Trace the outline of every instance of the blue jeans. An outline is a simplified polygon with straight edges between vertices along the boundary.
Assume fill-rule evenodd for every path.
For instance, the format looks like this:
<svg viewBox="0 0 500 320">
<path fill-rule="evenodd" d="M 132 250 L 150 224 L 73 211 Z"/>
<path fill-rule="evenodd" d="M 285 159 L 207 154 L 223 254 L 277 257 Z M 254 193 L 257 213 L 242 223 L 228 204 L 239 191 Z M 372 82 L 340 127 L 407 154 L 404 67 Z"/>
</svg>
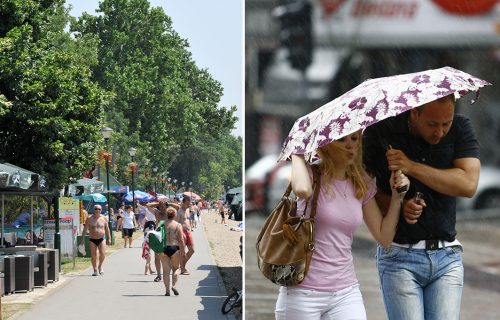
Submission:
<svg viewBox="0 0 500 320">
<path fill-rule="evenodd" d="M 386 249 L 378 245 L 377 254 L 377 265 L 385 307 L 389 320 L 458 320 L 460 315 L 460 308 L 463 285 L 464 271 L 461 254 L 462 250 L 461 246 L 447 247 L 435 250 L 412 249 L 393 246 Z"/>
</svg>

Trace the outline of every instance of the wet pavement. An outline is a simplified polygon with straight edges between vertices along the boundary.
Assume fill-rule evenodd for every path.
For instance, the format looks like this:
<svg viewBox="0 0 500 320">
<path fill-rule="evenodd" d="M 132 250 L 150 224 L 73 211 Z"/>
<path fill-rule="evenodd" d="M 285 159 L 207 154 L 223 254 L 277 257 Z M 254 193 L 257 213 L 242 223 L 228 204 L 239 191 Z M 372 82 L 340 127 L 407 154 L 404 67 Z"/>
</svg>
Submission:
<svg viewBox="0 0 500 320">
<path fill-rule="evenodd" d="M 480 219 L 476 221 L 461 221 L 457 223 L 458 238 L 464 246 L 463 256 L 465 271 L 465 285 L 462 299 L 461 320 L 473 319 L 490 320 L 499 319 L 500 309 L 500 252 L 498 248 L 500 241 L 500 219 Z M 246 214 L 245 291 L 245 311 L 246 319 L 265 320 L 274 318 L 274 307 L 277 296 L 278 287 L 263 277 L 257 267 L 255 240 L 265 217 L 255 214 Z M 379 288 L 379 283 L 374 260 L 376 244 L 367 230 L 364 226 L 356 232 L 353 247 L 354 262 L 369 320 L 386 320 L 386 316 Z"/>
</svg>

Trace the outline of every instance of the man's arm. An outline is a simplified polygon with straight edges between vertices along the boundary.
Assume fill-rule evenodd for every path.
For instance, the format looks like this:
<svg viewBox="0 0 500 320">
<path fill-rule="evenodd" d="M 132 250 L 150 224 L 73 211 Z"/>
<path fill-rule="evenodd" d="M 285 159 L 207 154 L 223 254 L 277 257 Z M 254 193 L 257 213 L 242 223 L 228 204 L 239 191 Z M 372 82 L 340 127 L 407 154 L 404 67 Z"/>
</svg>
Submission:
<svg viewBox="0 0 500 320">
<path fill-rule="evenodd" d="M 437 169 L 424 164 L 418 163 L 409 159 L 401 150 L 391 149 L 386 154 L 390 170 L 402 170 L 405 174 L 413 177 L 432 189 L 438 192 L 451 196 L 471 197 L 475 194 L 478 184 L 480 169 L 480 160 L 476 158 L 460 158 L 453 161 L 453 168 L 445 169 Z"/>
<path fill-rule="evenodd" d="M 105 217 L 104 221 L 105 219 L 105 230 L 106 240 L 106 244 L 111 245 L 111 239 L 109 225 L 107 220 Z"/>
</svg>

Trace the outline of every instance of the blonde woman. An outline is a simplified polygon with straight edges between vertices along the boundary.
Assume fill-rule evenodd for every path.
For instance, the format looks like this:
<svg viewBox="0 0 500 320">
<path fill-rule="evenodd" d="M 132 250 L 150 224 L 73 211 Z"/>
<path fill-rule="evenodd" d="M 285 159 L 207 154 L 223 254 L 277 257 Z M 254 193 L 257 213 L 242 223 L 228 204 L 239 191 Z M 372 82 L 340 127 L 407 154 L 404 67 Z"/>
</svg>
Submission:
<svg viewBox="0 0 500 320">
<path fill-rule="evenodd" d="M 391 174 L 390 182 L 393 187 L 390 207 L 384 217 L 374 198 L 376 191 L 375 183 L 365 172 L 362 165 L 361 132 L 357 132 L 333 142 L 317 150 L 320 160 L 321 183 L 315 220 L 315 249 L 307 276 L 301 284 L 293 287 L 281 287 L 275 310 L 276 319 L 353 319 L 366 320 L 366 313 L 353 264 L 352 249 L 353 233 L 364 221 L 377 242 L 384 246 L 390 246 L 399 217 L 400 197 L 396 189 L 409 184 L 409 179 L 400 172 Z M 299 198 L 297 213 L 308 216 L 310 212 L 303 213 L 307 199 L 312 195 L 312 168 L 306 164 L 303 156 L 292 155 L 292 174 L 291 178 L 293 191 Z"/>
</svg>

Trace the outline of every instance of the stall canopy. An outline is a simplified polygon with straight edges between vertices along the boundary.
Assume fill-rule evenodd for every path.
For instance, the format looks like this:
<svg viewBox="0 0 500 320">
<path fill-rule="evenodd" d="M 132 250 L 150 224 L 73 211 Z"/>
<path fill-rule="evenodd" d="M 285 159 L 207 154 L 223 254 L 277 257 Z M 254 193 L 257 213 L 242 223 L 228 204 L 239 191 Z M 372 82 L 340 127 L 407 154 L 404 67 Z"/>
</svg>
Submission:
<svg viewBox="0 0 500 320">
<path fill-rule="evenodd" d="M 14 165 L 4 162 L 2 163 L 0 163 L 0 191 L 21 191 L 26 190 L 35 191 L 39 191 L 43 192 L 48 190 L 47 182 L 43 176 L 38 174 Z"/>
<path fill-rule="evenodd" d="M 56 196 L 56 194 L 49 192 L 47 183 L 44 177 L 41 175 L 6 162 L 0 162 L 0 184 L 1 206 L 1 222 L 0 224 L 1 228 L 0 245 L 4 246 L 5 212 L 5 207 L 4 203 L 5 199 L 5 195 L 36 196 Z M 32 202 L 32 209 L 29 213 L 30 219 L 30 233 L 33 234 L 33 199 Z M 31 243 L 33 243 L 33 237 L 31 237 Z"/>
<path fill-rule="evenodd" d="M 89 195 L 93 193 L 103 192 L 104 190 L 104 182 L 93 179 L 92 179 L 82 178 L 84 179 L 79 179 L 76 183 L 72 184 L 69 185 L 69 194 L 73 196 Z"/>
</svg>

